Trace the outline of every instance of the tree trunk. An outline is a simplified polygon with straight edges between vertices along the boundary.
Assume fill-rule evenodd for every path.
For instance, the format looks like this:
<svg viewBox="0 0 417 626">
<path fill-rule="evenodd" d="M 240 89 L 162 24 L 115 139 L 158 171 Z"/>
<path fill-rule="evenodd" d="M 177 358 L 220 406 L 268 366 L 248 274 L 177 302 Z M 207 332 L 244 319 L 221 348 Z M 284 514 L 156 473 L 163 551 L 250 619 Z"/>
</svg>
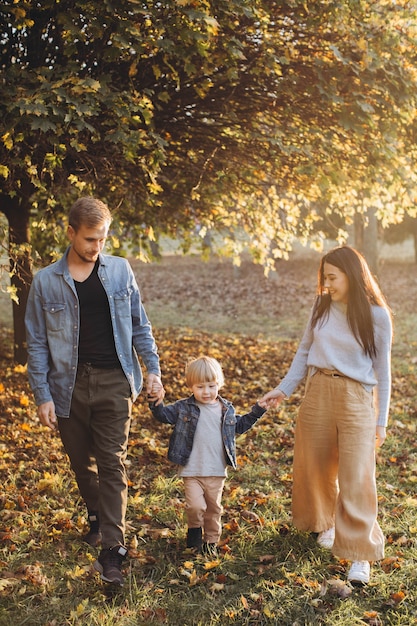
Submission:
<svg viewBox="0 0 417 626">
<path fill-rule="evenodd" d="M 29 220 L 30 208 L 29 201 L 14 199 L 3 196 L 1 200 L 1 209 L 7 217 L 9 226 L 9 258 L 11 277 L 11 284 L 15 289 L 18 302 L 13 301 L 14 352 L 14 360 L 19 364 L 24 365 L 27 361 L 27 351 L 24 319 L 28 295 L 32 279 L 32 267 L 29 243 L 30 243 Z"/>
<path fill-rule="evenodd" d="M 353 231 L 354 245 L 357 250 L 362 253 L 363 247 L 364 231 L 365 225 L 364 221 L 364 217 L 362 213 L 355 213 L 354 218 Z"/>
<path fill-rule="evenodd" d="M 417 265 L 417 230 L 416 228 L 413 232 L 414 248 L 414 260 Z"/>
<path fill-rule="evenodd" d="M 374 275 L 378 274 L 379 265 L 378 242 L 378 224 L 375 209 L 372 208 L 367 211 L 365 215 L 361 214 L 356 214 L 355 217 L 354 227 L 355 239 L 355 247 L 366 259 L 371 271 Z"/>
</svg>

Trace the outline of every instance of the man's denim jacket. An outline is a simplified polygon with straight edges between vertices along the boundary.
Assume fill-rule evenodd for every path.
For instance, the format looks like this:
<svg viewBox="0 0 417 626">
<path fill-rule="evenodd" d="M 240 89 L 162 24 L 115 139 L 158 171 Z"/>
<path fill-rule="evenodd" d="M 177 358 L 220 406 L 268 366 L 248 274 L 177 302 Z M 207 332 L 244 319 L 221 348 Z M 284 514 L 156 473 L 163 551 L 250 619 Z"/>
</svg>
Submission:
<svg viewBox="0 0 417 626">
<path fill-rule="evenodd" d="M 35 274 L 29 295 L 25 318 L 28 353 L 28 377 L 38 406 L 50 400 L 54 400 L 56 415 L 68 418 L 77 371 L 80 315 L 78 299 L 74 283 L 67 265 L 68 248 L 65 255 L 58 261 Z M 131 388 L 131 397 L 134 402 L 142 387 L 143 379 L 137 353 L 142 358 L 148 372 L 160 375 L 159 358 L 150 323 L 141 302 L 140 293 L 131 266 L 124 258 L 100 254 L 98 274 L 108 297 L 115 345 L 120 364 Z"/>
<path fill-rule="evenodd" d="M 150 403 L 149 405 L 154 417 L 160 422 L 174 425 L 174 429 L 170 438 L 168 454 L 169 460 L 176 464 L 183 466 L 187 463 L 191 453 L 195 432 L 200 414 L 200 410 L 193 395 L 188 398 L 182 399 L 169 405 Z M 236 469 L 236 456 L 235 435 L 243 433 L 250 429 L 257 420 L 267 411 L 256 403 L 248 414 L 237 415 L 233 406 L 230 402 L 218 396 L 218 398 L 222 405 L 222 436 L 227 464 Z"/>
</svg>

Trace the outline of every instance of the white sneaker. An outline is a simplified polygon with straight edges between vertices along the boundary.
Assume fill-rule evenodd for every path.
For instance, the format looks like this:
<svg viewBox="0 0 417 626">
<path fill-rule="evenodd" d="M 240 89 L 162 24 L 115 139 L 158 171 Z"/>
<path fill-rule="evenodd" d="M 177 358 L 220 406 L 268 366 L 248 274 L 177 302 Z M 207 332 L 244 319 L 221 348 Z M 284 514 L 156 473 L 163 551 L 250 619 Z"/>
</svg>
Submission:
<svg viewBox="0 0 417 626">
<path fill-rule="evenodd" d="M 347 577 L 348 581 L 354 584 L 360 584 L 364 585 L 368 583 L 370 579 L 370 563 L 367 561 L 353 561 Z"/>
<path fill-rule="evenodd" d="M 321 532 L 320 532 L 317 538 L 317 543 L 322 547 L 330 549 L 333 547 L 335 536 L 335 528 L 333 527 L 329 529 Z"/>
</svg>

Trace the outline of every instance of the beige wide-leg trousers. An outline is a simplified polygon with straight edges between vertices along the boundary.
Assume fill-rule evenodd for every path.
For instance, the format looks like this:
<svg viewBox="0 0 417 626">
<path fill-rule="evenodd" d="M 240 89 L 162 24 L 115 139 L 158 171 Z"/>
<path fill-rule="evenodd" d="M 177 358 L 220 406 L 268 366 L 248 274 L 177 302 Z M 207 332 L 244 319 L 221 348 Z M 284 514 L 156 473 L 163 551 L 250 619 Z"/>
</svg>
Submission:
<svg viewBox="0 0 417 626">
<path fill-rule="evenodd" d="M 336 531 L 333 553 L 339 557 L 351 560 L 363 560 L 374 561 L 384 558 L 384 537 L 377 521 L 377 498 L 375 474 L 375 455 L 376 425 L 372 393 L 365 390 L 361 384 L 345 377 L 324 373 L 319 370 L 307 380 L 306 392 L 297 417 L 295 436 L 292 511 L 294 525 L 300 530 L 320 532 L 334 526 Z"/>
</svg>

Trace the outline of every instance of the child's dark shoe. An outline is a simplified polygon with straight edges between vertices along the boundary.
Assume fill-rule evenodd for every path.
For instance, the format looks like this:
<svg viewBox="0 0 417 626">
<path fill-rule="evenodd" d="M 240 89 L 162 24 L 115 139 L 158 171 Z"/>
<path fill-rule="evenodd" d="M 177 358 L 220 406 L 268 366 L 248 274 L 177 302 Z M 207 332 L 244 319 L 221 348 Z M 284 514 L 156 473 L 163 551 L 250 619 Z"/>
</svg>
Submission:
<svg viewBox="0 0 417 626">
<path fill-rule="evenodd" d="M 186 545 L 187 548 L 195 549 L 196 552 L 200 552 L 202 548 L 202 528 L 201 527 L 197 528 L 188 528 L 187 534 Z"/>
</svg>

